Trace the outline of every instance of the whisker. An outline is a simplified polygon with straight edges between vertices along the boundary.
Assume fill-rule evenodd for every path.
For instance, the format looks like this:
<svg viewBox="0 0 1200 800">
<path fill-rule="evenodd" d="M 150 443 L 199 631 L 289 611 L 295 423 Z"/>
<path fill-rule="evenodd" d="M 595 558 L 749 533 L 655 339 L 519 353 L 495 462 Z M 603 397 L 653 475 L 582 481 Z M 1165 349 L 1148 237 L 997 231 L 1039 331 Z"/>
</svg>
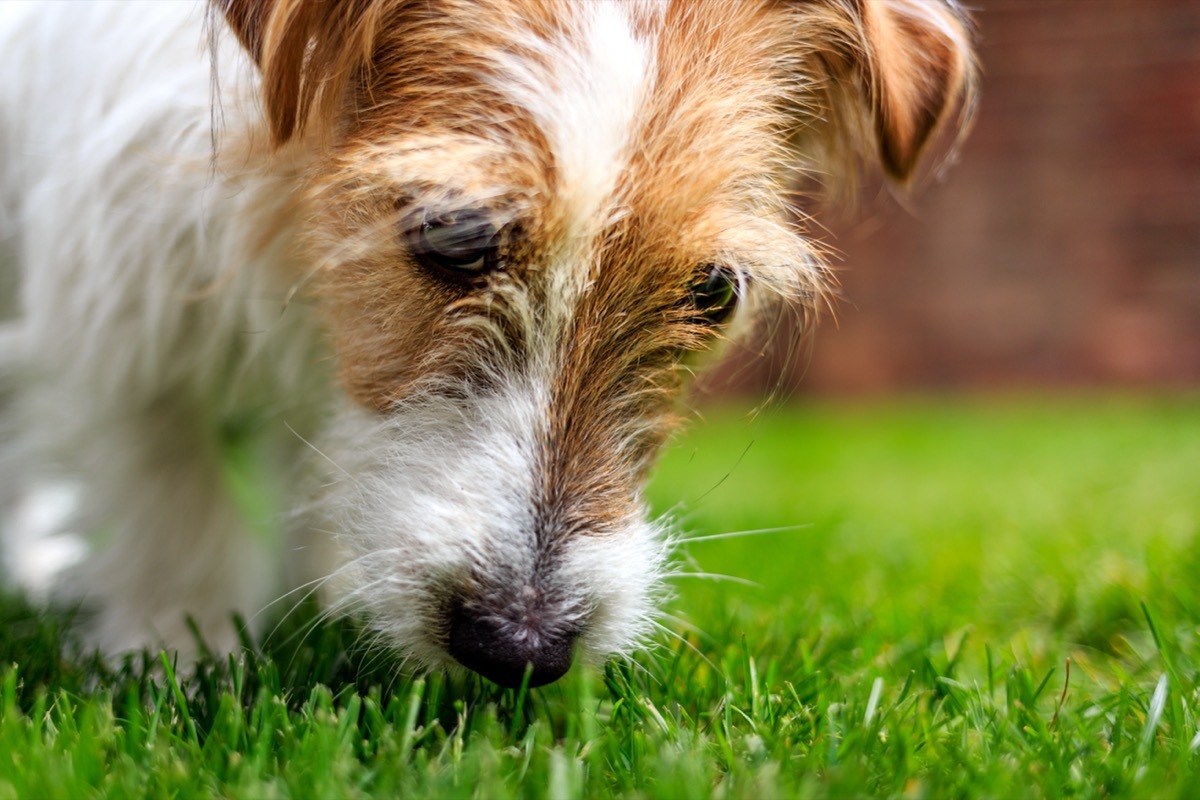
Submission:
<svg viewBox="0 0 1200 800">
<path fill-rule="evenodd" d="M 293 595 L 309 587 L 313 587 L 301 597 L 277 624 L 275 630 L 302 604 L 326 583 L 353 568 L 360 565 L 371 558 L 395 554 L 402 552 L 402 548 L 386 548 L 361 555 L 341 565 L 329 573 L 300 585 L 284 593 L 258 610 L 247 622 L 252 622 L 272 607 Z M 333 531 L 320 531 L 334 535 Z"/>
<path fill-rule="evenodd" d="M 716 573 L 698 572 L 666 572 L 663 577 L 672 579 L 687 578 L 693 578 L 706 580 L 723 581 L 731 582 L 750 587 L 761 588 L 762 584 L 751 580 L 735 576 Z"/>
<path fill-rule="evenodd" d="M 720 479 L 705 491 L 692 500 L 693 503 L 699 502 L 717 489 L 729 479 L 755 443 L 755 439 L 751 439 L 733 464 Z"/>
<path fill-rule="evenodd" d="M 284 426 L 303 443 L 315 452 L 336 469 L 352 481 L 356 486 L 360 485 L 356 478 L 348 471 L 342 467 L 334 460 L 311 442 L 295 430 L 291 425 L 285 421 Z"/>
<path fill-rule="evenodd" d="M 794 525 L 729 532 L 717 534 L 685 537 L 673 540 L 672 545 L 681 546 L 696 543 L 736 538 L 799 531 L 813 528 L 811 524 Z"/>
<path fill-rule="evenodd" d="M 282 641 L 277 643 L 281 646 L 287 646 L 298 638 L 300 642 L 321 625 L 338 616 L 342 616 L 358 602 L 359 596 L 386 582 L 387 578 L 384 576 L 354 589 L 345 596 L 336 598 L 328 608 L 321 609 L 313 619 L 298 631 Z M 318 589 L 318 585 L 296 603 L 264 639 L 268 642 L 278 632 L 288 617 L 298 609 L 309 596 Z M 321 579 L 321 584 L 337 576 L 340 569 Z M 361 559 L 359 559 L 344 566 L 349 567 Z M 374 552 L 366 556 L 374 556 Z"/>
<path fill-rule="evenodd" d="M 711 641 L 716 638 L 701 628 L 693 622 L 679 615 L 663 612 L 659 616 L 663 619 L 681 627 L 695 634 L 700 637 Z"/>
<path fill-rule="evenodd" d="M 329 610 L 324 610 L 290 636 L 274 644 L 278 647 L 285 648 L 294 644 L 298 645 L 303 642 L 323 625 L 327 624 L 336 612 Z M 293 651 L 289 665 L 293 664 L 298 653 Z"/>
<path fill-rule="evenodd" d="M 655 621 L 651 621 L 652 625 L 661 631 L 675 638 L 694 653 L 694 654 L 720 674 L 720 670 L 714 662 L 710 659 L 695 645 L 682 635 L 659 622 Z"/>
</svg>

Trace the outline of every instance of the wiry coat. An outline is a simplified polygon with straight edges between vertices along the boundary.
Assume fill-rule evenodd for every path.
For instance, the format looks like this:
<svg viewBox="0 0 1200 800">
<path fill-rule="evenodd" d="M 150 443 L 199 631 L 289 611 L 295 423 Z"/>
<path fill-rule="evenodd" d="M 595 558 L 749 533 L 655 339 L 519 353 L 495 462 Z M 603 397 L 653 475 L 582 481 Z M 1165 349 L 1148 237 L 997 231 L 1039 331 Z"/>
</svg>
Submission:
<svg viewBox="0 0 1200 800">
<path fill-rule="evenodd" d="M 971 60 L 964 22 L 949 4 L 927 0 L 216 0 L 211 8 L 182 3 L 4 4 L 0 19 L 0 277 L 20 286 L 0 336 L 0 363 L 9 392 L 0 497 L 12 510 L 10 562 L 24 565 L 31 538 L 46 532 L 27 513 L 47 485 L 71 486 L 70 515 L 54 522 L 93 538 L 94 553 L 58 578 L 58 587 L 96 606 L 92 640 L 114 652 L 155 638 L 186 645 L 185 612 L 220 646 L 231 647 L 230 610 L 253 616 L 278 592 L 279 560 L 252 530 L 222 468 L 229 449 L 256 449 L 286 508 L 292 550 L 333 555 L 292 570 L 291 582 L 330 578 L 334 604 L 361 609 L 380 635 L 423 668 L 458 661 L 502 682 L 518 680 L 527 661 L 539 683 L 565 672 L 575 646 L 591 659 L 629 650 L 650 633 L 668 545 L 663 527 L 647 520 L 640 489 L 674 421 L 674 402 L 696 357 L 776 299 L 814 310 L 831 282 L 786 193 L 801 173 L 839 187 L 863 157 L 906 181 L 927 142 L 971 100 Z"/>
</svg>

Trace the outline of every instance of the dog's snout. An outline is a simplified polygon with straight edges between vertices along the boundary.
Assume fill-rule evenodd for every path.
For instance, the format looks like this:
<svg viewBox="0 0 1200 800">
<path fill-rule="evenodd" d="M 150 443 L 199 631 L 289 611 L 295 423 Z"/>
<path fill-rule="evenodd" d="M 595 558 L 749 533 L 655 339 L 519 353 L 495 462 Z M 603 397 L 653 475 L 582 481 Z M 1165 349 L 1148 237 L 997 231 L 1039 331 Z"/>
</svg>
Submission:
<svg viewBox="0 0 1200 800">
<path fill-rule="evenodd" d="M 448 649 L 451 656 L 464 666 L 503 687 L 519 687 L 527 670 L 531 668 L 529 686 L 534 687 L 551 683 L 564 675 L 571 667 L 574 645 L 579 632 L 573 629 L 551 630 L 534 622 L 516 622 L 461 606 L 452 613 L 449 630 Z"/>
</svg>

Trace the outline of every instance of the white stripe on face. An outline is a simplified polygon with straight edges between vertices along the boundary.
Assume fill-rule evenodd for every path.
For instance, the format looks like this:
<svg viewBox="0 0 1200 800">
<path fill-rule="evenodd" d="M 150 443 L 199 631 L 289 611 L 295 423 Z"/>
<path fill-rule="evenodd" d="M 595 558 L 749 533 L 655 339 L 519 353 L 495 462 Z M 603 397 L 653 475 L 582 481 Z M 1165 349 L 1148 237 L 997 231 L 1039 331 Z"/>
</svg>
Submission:
<svg viewBox="0 0 1200 800">
<path fill-rule="evenodd" d="M 559 173 L 560 200 L 568 211 L 570 233 L 584 238 L 597 233 L 608 221 L 606 211 L 619 177 L 625 167 L 632 129 L 649 84 L 650 52 L 646 42 L 635 38 L 624 5 L 607 0 L 578 4 L 582 12 L 577 39 L 570 43 L 569 56 L 558 65 L 544 111 L 532 106 L 554 149 Z"/>
<path fill-rule="evenodd" d="M 496 88 L 530 114 L 548 140 L 556 171 L 555 202 L 565 215 L 565 247 L 563 271 L 574 274 L 574 281 L 582 288 L 588 283 L 584 266 L 592 242 L 621 211 L 613 201 L 619 178 L 626 169 L 634 128 L 653 81 L 653 43 L 634 34 L 629 4 L 610 0 L 591 0 L 567 5 L 572 12 L 563 33 L 552 40 L 543 38 L 531 30 L 518 31 L 514 49 L 498 55 Z"/>
</svg>

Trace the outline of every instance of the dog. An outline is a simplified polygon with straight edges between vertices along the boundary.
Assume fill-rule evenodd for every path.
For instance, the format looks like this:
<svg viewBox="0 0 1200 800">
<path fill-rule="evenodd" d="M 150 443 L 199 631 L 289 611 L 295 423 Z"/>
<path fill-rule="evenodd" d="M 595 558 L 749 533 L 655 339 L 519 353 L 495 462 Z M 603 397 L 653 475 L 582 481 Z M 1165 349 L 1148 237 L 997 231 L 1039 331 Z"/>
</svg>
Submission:
<svg viewBox="0 0 1200 800">
<path fill-rule="evenodd" d="M 815 313 L 834 283 L 794 201 L 797 181 L 814 178 L 834 193 L 854 184 L 856 167 L 877 165 L 900 186 L 910 181 L 928 148 L 964 128 L 976 86 L 968 19 L 946 0 L 214 0 L 210 3 L 9 2 L 0 10 L 0 360 L 4 423 L 0 503 L 4 506 L 9 572 L 91 609 L 83 636 L 110 655 L 142 646 L 195 647 L 191 623 L 214 649 L 235 649 L 234 611 L 257 622 L 270 602 L 319 590 L 333 611 L 352 611 L 413 670 L 468 668 L 503 686 L 554 682 L 577 658 L 594 662 L 634 651 L 654 633 L 672 539 L 667 524 L 649 519 L 641 491 L 656 455 L 680 419 L 678 398 L 698 364 L 777 302 Z M 256 493 L 233 473 L 258 477 Z"/>
</svg>

